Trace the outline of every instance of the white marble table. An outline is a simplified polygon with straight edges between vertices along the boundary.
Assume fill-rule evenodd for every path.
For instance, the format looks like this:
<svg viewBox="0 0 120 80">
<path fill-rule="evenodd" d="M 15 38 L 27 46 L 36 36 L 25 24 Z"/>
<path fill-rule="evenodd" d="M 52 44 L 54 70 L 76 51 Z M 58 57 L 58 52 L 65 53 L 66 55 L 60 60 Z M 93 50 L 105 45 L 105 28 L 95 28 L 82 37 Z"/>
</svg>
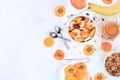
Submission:
<svg viewBox="0 0 120 80">
<path fill-rule="evenodd" d="M 61 25 L 65 20 L 66 22 L 66 17 L 59 18 L 54 15 L 54 10 L 55 6 L 59 5 L 63 5 L 67 6 L 67 11 L 65 16 L 66 16 L 72 13 L 78 13 L 79 11 L 72 8 L 70 10 L 71 5 L 69 4 L 69 0 L 0 0 L 0 80 L 59 80 L 60 78 L 60 72 L 63 67 L 64 67 L 64 63 L 62 61 L 58 61 L 54 59 L 53 54 L 55 50 L 59 48 L 64 49 L 65 52 L 67 52 L 66 48 L 65 50 L 65 47 L 60 39 L 56 39 L 55 41 L 55 45 L 53 47 L 49 48 L 48 48 L 43 45 L 43 41 L 45 37 L 47 37 L 49 32 L 54 30 L 55 25 Z M 89 57 L 91 60 L 88 64 L 91 71 L 91 72 L 92 78 L 96 72 L 100 72 L 104 71 L 102 67 L 104 56 L 107 54 L 96 52 L 93 56 Z M 92 1 L 96 3 L 102 4 L 101 0 L 89 0 L 87 1 Z M 107 80 L 120 80 L 118 79 L 113 79 L 109 77 L 108 76 Z M 99 48 L 99 43 L 95 46 Z"/>
</svg>

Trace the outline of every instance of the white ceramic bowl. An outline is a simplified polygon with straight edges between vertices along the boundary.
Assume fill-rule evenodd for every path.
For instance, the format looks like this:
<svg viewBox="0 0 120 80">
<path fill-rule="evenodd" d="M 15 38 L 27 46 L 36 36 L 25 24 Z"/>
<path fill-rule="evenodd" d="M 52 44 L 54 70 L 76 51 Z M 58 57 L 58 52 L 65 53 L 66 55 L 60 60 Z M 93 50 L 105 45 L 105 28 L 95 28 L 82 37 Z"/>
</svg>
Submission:
<svg viewBox="0 0 120 80">
<path fill-rule="evenodd" d="M 119 49 L 118 51 L 112 51 L 107 55 L 105 57 L 104 62 L 103 66 L 104 64 L 104 71 L 106 75 L 107 76 L 111 78 L 112 79 L 119 80 L 120 78 L 120 76 L 113 76 L 108 72 L 107 71 L 105 67 L 106 60 L 108 57 L 109 56 L 113 54 L 114 53 L 120 53 Z"/>
<path fill-rule="evenodd" d="M 69 18 L 69 19 L 66 25 L 66 31 L 67 29 L 66 33 L 71 40 L 72 42 L 79 43 L 85 43 L 83 42 L 78 42 L 73 39 L 72 38 L 69 33 L 68 28 L 70 24 L 70 22 L 74 19 L 79 16 L 83 16 L 88 18 L 93 21 L 93 22 L 95 25 L 96 32 L 95 33 L 93 37 L 91 38 L 90 39 L 90 40 L 84 42 L 88 42 L 89 41 L 96 35 L 97 29 L 95 21 L 94 22 L 93 17 L 91 13 L 87 11 L 83 12 L 85 13 L 80 13 L 73 16 Z M 89 15 L 87 15 L 88 12 Z"/>
</svg>

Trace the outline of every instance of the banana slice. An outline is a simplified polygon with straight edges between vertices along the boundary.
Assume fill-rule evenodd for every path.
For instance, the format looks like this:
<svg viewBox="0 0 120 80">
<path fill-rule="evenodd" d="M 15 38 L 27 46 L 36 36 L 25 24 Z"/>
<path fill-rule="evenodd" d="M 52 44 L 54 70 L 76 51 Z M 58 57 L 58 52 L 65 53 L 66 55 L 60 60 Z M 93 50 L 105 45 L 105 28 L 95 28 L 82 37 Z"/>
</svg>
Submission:
<svg viewBox="0 0 120 80">
<path fill-rule="evenodd" d="M 85 21 L 81 21 L 80 28 L 83 28 L 85 25 Z"/>
<path fill-rule="evenodd" d="M 91 39 L 94 35 L 96 31 L 96 29 L 94 29 L 90 32 L 89 37 L 91 37 Z"/>
<path fill-rule="evenodd" d="M 70 24 L 70 28 L 74 29 L 73 25 L 77 23 L 75 22 L 71 22 Z"/>
<path fill-rule="evenodd" d="M 80 35 L 80 30 L 78 29 L 74 29 L 73 32 L 78 35 Z"/>
</svg>

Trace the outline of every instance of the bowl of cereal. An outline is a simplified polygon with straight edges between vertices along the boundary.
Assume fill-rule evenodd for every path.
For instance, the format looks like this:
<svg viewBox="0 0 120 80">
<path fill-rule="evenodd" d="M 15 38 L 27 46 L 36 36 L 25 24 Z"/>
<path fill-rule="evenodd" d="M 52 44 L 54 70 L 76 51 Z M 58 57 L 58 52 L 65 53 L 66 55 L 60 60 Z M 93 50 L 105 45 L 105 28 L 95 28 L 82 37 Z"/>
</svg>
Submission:
<svg viewBox="0 0 120 80">
<path fill-rule="evenodd" d="M 77 42 L 81 42 L 80 43 L 89 41 L 90 40 L 93 38 L 96 32 L 96 26 L 94 20 L 93 21 L 90 17 L 83 15 L 78 15 L 74 17 L 70 20 L 70 21 L 68 25 L 68 31 L 69 35 L 72 39 L 73 40 Z"/>
</svg>

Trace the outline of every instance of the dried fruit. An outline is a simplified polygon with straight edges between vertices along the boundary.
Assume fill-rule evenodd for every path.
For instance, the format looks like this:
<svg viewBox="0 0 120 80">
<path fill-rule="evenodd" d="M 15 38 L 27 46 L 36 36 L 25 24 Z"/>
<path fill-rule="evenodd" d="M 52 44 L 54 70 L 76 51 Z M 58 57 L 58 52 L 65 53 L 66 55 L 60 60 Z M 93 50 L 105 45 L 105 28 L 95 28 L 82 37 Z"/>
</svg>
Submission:
<svg viewBox="0 0 120 80">
<path fill-rule="evenodd" d="M 72 26 L 76 29 L 79 29 L 80 27 L 80 25 L 79 24 L 75 24 Z"/>
</svg>

